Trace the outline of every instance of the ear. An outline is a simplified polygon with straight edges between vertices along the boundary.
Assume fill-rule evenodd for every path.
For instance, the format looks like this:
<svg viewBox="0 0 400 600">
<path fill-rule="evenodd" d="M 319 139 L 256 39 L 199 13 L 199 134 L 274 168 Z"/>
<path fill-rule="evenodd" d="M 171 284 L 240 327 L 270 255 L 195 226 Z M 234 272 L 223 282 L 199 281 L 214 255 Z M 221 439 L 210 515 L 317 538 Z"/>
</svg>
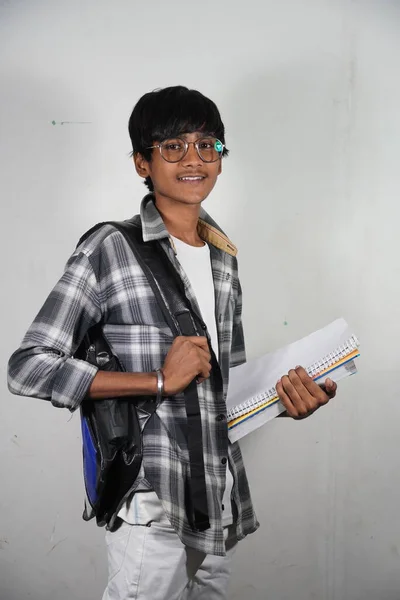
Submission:
<svg viewBox="0 0 400 600">
<path fill-rule="evenodd" d="M 133 161 L 137 172 L 140 177 L 145 178 L 149 176 L 150 176 L 150 172 L 149 163 L 140 153 L 135 153 L 133 157 Z"/>
<path fill-rule="evenodd" d="M 222 157 L 219 161 L 218 176 L 222 173 Z"/>
</svg>

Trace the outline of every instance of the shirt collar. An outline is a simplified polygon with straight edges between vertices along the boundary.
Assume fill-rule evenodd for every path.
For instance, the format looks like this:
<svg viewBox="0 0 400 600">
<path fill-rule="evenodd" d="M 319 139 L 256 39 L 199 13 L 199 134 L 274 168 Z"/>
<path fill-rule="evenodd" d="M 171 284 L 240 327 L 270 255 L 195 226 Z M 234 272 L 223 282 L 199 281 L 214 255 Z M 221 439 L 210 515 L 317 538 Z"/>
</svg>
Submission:
<svg viewBox="0 0 400 600">
<path fill-rule="evenodd" d="M 161 216 L 156 207 L 155 202 L 154 195 L 150 193 L 143 198 L 141 205 L 140 212 L 143 234 L 143 238 L 144 242 L 169 238 L 169 234 L 166 228 Z M 200 216 L 198 223 L 198 232 L 201 238 L 206 242 L 210 244 L 232 256 L 236 256 L 237 249 L 212 218 L 208 214 L 204 209 L 201 209 Z"/>
</svg>

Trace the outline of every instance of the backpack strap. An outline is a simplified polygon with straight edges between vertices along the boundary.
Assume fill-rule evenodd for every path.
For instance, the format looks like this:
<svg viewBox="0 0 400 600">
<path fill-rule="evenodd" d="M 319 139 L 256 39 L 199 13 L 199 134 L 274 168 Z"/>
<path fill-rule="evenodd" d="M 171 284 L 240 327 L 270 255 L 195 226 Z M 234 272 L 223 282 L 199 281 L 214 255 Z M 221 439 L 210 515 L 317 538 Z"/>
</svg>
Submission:
<svg viewBox="0 0 400 600">
<path fill-rule="evenodd" d="M 106 222 L 120 232 L 126 240 L 145 275 L 166 321 L 175 336 L 182 335 L 187 336 L 204 335 L 204 325 L 192 312 L 181 278 L 158 241 L 144 242 L 141 225 L 138 219 L 134 218 L 130 221 L 116 222 Z M 188 494 L 186 500 L 186 512 L 190 525 L 194 531 L 204 531 L 210 527 L 208 509 L 205 474 L 201 417 L 196 380 L 193 380 L 184 391 L 185 404 L 187 419 L 187 441 L 190 465 L 190 478 Z M 99 223 L 90 229 L 80 240 L 78 245 L 83 242 L 86 238 L 107 223 Z"/>
</svg>

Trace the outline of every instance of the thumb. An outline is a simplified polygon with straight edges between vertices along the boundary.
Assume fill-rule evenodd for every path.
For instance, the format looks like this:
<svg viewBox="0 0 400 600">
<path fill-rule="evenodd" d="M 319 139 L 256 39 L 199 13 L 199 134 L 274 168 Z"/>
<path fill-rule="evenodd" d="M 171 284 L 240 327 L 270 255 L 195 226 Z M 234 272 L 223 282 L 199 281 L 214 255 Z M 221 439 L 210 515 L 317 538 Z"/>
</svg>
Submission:
<svg viewBox="0 0 400 600">
<path fill-rule="evenodd" d="M 335 394 L 337 389 L 337 385 L 332 379 L 328 378 L 327 378 L 325 382 L 325 387 L 327 394 L 331 396 Z"/>
</svg>

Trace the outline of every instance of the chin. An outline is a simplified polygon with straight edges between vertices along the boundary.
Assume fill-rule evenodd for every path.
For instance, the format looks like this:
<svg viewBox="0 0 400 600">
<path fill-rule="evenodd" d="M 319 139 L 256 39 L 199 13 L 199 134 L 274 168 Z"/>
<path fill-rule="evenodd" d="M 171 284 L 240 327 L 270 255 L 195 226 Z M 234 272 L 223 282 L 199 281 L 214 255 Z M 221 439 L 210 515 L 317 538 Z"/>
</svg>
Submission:
<svg viewBox="0 0 400 600">
<path fill-rule="evenodd" d="M 208 196 L 211 190 L 206 192 L 202 192 L 193 190 L 188 193 L 182 193 L 182 191 L 175 192 L 171 190 L 171 192 L 163 192 L 162 196 L 171 201 L 189 205 L 194 205 L 201 204 Z"/>
<path fill-rule="evenodd" d="M 193 186 L 190 184 L 181 184 L 162 187 L 156 188 L 156 195 L 168 202 L 175 202 L 187 205 L 191 205 L 195 206 L 201 204 L 209 195 L 214 187 L 215 182 L 210 186 L 211 181 L 207 180 L 207 185 Z"/>
<path fill-rule="evenodd" d="M 194 205 L 200 204 L 207 198 L 208 194 L 206 195 L 192 196 L 188 196 L 180 197 L 180 198 L 176 200 L 182 203 Z"/>
</svg>

